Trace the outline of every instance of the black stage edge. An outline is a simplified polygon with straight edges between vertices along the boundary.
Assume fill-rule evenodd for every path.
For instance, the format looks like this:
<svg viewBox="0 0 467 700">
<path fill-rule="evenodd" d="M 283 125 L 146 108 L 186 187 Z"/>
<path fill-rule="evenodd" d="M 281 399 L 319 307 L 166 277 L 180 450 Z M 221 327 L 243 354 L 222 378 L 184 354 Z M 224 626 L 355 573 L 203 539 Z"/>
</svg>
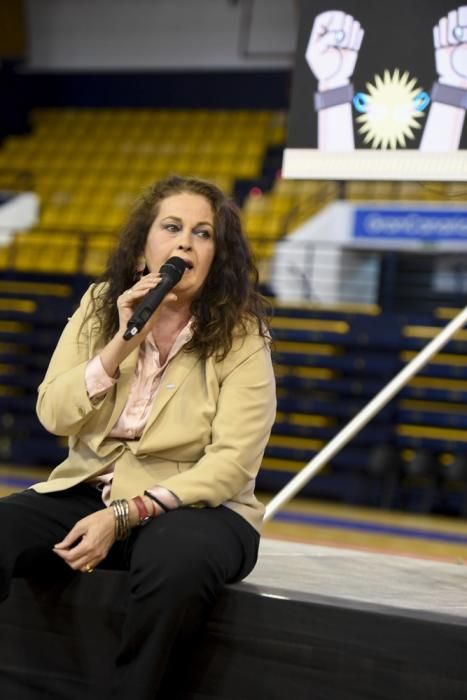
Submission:
<svg viewBox="0 0 467 700">
<path fill-rule="evenodd" d="M 467 696 L 467 607 L 465 603 L 465 566 L 268 541 L 263 541 L 259 565 L 246 582 L 230 587 L 212 612 L 190 662 L 175 670 L 176 688 L 171 680 L 163 695 L 164 700 L 204 700 L 221 697 L 225 700 L 393 700 L 464 700 Z M 47 590 L 37 582 L 15 579 L 9 599 L 0 605 L 0 696 L 8 700 L 103 698 L 108 687 L 128 592 L 126 573 L 97 571 L 90 575 L 78 575 Z M 384 604 L 373 601 L 375 594 L 384 599 Z M 371 583 L 377 577 L 380 583 L 373 587 Z M 405 598 L 388 601 L 393 596 Z"/>
</svg>

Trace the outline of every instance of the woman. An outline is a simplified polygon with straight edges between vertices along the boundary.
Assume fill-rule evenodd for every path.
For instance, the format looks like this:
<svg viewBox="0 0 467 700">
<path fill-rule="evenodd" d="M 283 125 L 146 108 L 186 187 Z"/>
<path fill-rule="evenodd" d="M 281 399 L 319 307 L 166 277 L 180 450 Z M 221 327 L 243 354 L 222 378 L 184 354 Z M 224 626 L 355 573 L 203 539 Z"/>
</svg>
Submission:
<svg viewBox="0 0 467 700">
<path fill-rule="evenodd" d="M 39 390 L 37 410 L 41 422 L 52 433 L 69 437 L 69 457 L 50 474 L 49 480 L 0 501 L 0 599 L 6 597 L 13 572 L 24 572 L 29 552 L 53 552 L 58 561 L 76 571 L 91 573 L 98 566 L 120 566 L 129 570 L 131 593 L 113 680 L 112 698 L 155 698 L 176 638 L 200 621 L 225 584 L 245 577 L 255 565 L 263 509 L 254 496 L 255 480 L 275 415 L 275 387 L 262 299 L 255 290 L 256 274 L 235 205 L 214 185 L 194 179 L 173 176 L 151 187 L 135 208 L 100 283 L 91 286 L 63 332 Z M 160 280 L 159 268 L 174 255 L 184 260 L 186 271 L 140 332 L 128 341 L 122 338 L 135 307 Z"/>
</svg>

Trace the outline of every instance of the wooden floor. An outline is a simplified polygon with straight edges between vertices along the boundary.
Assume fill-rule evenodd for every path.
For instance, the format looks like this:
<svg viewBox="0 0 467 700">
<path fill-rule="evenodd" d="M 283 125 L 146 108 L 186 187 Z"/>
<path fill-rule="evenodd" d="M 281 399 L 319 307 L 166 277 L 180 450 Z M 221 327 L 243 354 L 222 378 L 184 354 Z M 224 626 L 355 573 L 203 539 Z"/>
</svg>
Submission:
<svg viewBox="0 0 467 700">
<path fill-rule="evenodd" d="M 264 535 L 270 538 L 371 552 L 431 559 L 460 564 L 467 563 L 467 524 L 464 519 L 435 516 L 425 516 L 370 508 L 354 507 L 304 499 L 295 499 L 274 517 L 264 528 Z"/>
<path fill-rule="evenodd" d="M 264 528 L 264 536 L 268 538 L 324 546 L 429 559 L 459 564 L 467 563 L 467 523 L 464 519 L 435 516 L 422 516 L 392 511 L 385 511 L 371 508 L 351 507 L 340 504 L 297 498 L 285 506 Z M 29 469 L 16 466 L 0 466 L 0 496 L 26 487 L 47 477 L 47 472 L 37 469 Z M 260 495 L 265 503 L 269 496 Z"/>
</svg>

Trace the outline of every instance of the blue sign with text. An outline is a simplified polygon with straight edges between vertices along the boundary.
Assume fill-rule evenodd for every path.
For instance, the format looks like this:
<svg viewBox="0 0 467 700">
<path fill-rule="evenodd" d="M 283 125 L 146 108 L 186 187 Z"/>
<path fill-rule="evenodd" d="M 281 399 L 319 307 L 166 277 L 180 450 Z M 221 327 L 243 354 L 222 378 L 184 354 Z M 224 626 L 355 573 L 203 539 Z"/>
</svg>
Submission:
<svg viewBox="0 0 467 700">
<path fill-rule="evenodd" d="M 436 208 L 424 209 L 380 208 L 364 208 L 356 207 L 354 215 L 354 223 L 352 237 L 359 239 L 386 239 L 413 240 L 430 242 L 443 241 L 467 241 L 467 209 L 446 209 Z"/>
</svg>

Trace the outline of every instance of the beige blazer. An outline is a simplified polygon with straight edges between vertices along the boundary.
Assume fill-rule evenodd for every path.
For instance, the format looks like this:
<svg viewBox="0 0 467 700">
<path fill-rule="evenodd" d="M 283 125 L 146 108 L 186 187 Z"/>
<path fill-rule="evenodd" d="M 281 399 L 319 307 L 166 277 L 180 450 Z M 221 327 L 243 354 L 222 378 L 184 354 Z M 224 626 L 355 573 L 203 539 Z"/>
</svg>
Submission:
<svg viewBox="0 0 467 700">
<path fill-rule="evenodd" d="M 138 350 L 129 355 L 120 367 L 120 376 L 115 386 L 98 403 L 91 403 L 86 391 L 84 374 L 87 362 L 99 352 L 103 343 L 95 317 L 83 322 L 90 300 L 91 287 L 83 297 L 81 304 L 66 326 L 53 355 L 45 377 L 38 390 L 37 414 L 45 428 L 56 435 L 69 436 L 69 455 L 51 474 L 47 481 L 34 485 L 35 490 L 42 493 L 64 490 L 104 473 L 114 466 L 111 498 L 130 498 L 157 484 L 172 490 L 186 506 L 216 506 L 223 504 L 236 511 L 259 531 L 264 509 L 254 495 L 255 481 L 275 416 L 276 405 L 274 377 L 269 344 L 255 331 L 244 338 L 236 337 L 231 352 L 219 363 L 213 357 L 202 361 L 196 353 L 180 351 L 170 362 L 165 371 L 150 415 L 140 440 L 127 441 L 108 437 L 126 402 L 136 366 Z"/>
</svg>

